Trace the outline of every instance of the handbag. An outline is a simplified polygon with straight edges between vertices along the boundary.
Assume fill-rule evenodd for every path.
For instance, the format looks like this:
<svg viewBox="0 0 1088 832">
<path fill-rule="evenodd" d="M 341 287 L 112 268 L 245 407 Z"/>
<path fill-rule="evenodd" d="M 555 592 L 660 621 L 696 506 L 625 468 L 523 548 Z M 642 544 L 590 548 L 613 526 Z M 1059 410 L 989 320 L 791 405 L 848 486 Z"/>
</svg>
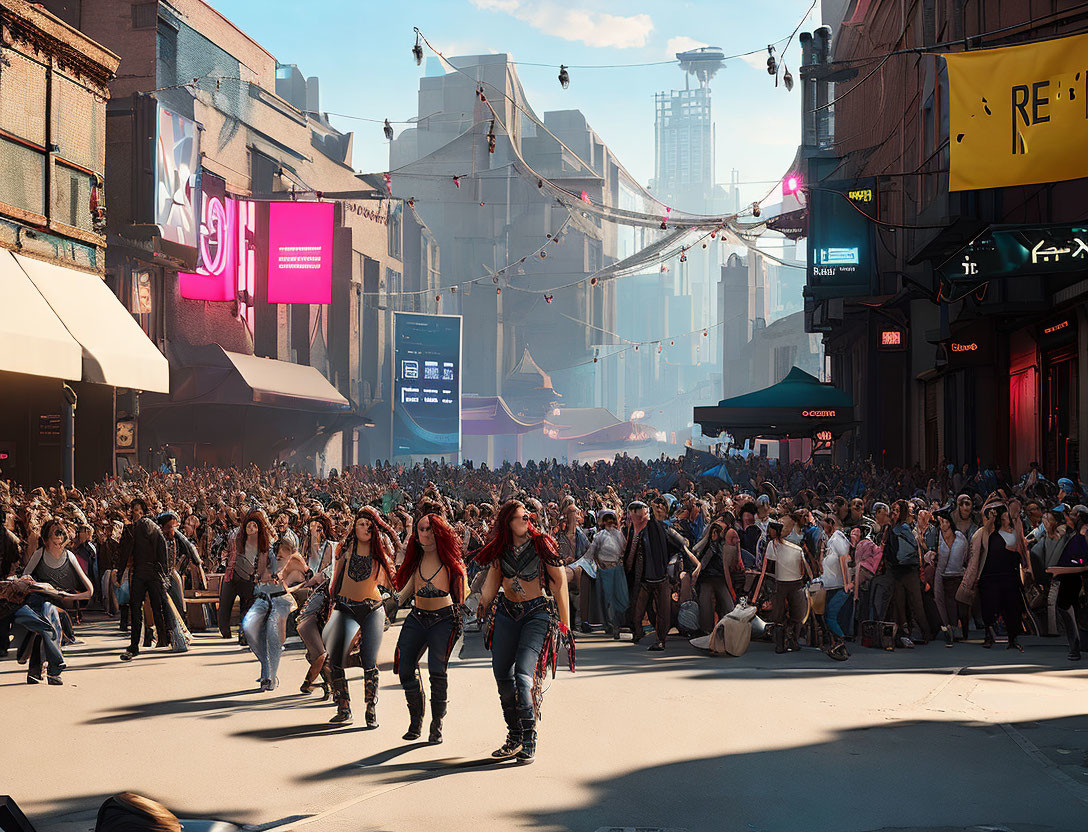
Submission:
<svg viewBox="0 0 1088 832">
<path fill-rule="evenodd" d="M 812 612 L 818 615 L 824 614 L 826 605 L 826 592 L 821 581 L 817 579 L 808 583 L 806 590 L 808 594 Z"/>
<path fill-rule="evenodd" d="M 893 650 L 895 646 L 895 639 L 897 631 L 897 624 L 890 622 L 868 620 L 861 623 L 861 642 L 862 646 L 876 649 Z"/>
<path fill-rule="evenodd" d="M 974 604 L 975 599 L 977 592 L 977 583 L 969 586 L 966 582 L 961 582 L 956 591 L 955 597 L 957 601 L 966 605 L 970 606 Z"/>
</svg>

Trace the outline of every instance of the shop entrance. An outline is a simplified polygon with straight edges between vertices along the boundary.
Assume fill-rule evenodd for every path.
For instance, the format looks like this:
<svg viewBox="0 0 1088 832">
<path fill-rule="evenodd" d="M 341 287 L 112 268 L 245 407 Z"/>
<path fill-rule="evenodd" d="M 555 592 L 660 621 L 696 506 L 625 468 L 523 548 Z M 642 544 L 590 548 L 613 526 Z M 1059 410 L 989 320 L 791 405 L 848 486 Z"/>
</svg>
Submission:
<svg viewBox="0 0 1088 832">
<path fill-rule="evenodd" d="M 1043 374 L 1044 416 L 1044 469 L 1051 478 L 1077 471 L 1079 466 L 1078 429 L 1078 371 L 1076 349 L 1073 343 L 1048 352 L 1045 356 Z"/>
</svg>

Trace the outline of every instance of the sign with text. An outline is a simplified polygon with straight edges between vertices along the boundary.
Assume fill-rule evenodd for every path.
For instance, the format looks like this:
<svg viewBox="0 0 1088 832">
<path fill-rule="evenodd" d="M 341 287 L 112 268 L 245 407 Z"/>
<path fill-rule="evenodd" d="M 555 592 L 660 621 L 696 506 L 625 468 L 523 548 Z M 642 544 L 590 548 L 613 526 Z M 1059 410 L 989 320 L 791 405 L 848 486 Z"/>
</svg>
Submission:
<svg viewBox="0 0 1088 832">
<path fill-rule="evenodd" d="M 235 283 L 237 271 L 237 209 L 234 201 L 226 196 L 225 180 L 205 170 L 201 174 L 201 198 L 198 251 L 199 255 L 196 273 L 178 273 L 180 295 L 187 300 L 228 301 L 235 299 L 236 290 Z"/>
<path fill-rule="evenodd" d="M 980 282 L 992 279 L 1056 273 L 1082 272 L 1088 270 L 1088 224 L 1082 225 L 1033 225 L 993 226 L 982 236 L 963 248 L 938 269 L 948 281 Z"/>
<path fill-rule="evenodd" d="M 394 457 L 419 456 L 457 461 L 461 443 L 461 316 L 394 313 L 394 384 L 392 452 Z"/>
<path fill-rule="evenodd" d="M 862 179 L 853 181 L 821 182 L 810 191 L 808 210 L 808 295 L 815 297 L 852 297 L 870 294 L 873 271 L 873 225 L 870 218 L 876 218 L 878 205 L 875 179 Z"/>
<path fill-rule="evenodd" d="M 1003 187 L 1068 180 L 1088 176 L 1088 155 L 1083 151 L 1088 144 L 1088 66 L 1083 58 L 1088 52 L 1088 33 L 1033 44 L 946 54 L 949 84 L 950 191 Z"/>
<path fill-rule="evenodd" d="M 330 202 L 274 202 L 269 204 L 268 303 L 298 303 L 329 304 L 331 300 L 334 204 Z"/>
</svg>

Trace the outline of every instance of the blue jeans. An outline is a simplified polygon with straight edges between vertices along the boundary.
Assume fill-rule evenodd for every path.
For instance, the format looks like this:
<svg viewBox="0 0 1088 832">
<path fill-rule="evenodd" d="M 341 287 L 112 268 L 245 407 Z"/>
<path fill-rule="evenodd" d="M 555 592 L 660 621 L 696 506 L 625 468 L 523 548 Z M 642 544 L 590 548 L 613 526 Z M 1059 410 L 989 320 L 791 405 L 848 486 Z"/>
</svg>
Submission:
<svg viewBox="0 0 1088 832">
<path fill-rule="evenodd" d="M 287 595 L 271 598 L 257 595 L 242 621 L 242 628 L 245 633 L 249 644 L 260 664 L 262 681 L 276 680 L 285 638 L 287 618 L 291 611 L 291 603 Z"/>
<path fill-rule="evenodd" d="M 29 669 L 35 675 L 40 675 L 44 657 L 48 664 L 50 675 L 59 675 L 64 666 L 64 661 L 59 645 L 59 634 L 54 623 L 50 621 L 47 608 L 53 606 L 47 603 L 40 603 L 41 611 L 37 611 L 27 604 L 16 609 L 10 618 L 13 626 L 22 628 L 26 634 L 24 638 L 33 640 L 30 648 Z"/>
<path fill-rule="evenodd" d="M 508 601 L 502 596 L 497 607 L 491 648 L 493 671 L 497 684 L 504 713 L 509 725 L 515 714 L 530 719 L 534 711 L 532 690 L 536 668 L 550 624 L 550 619 L 547 609 L 547 600 L 543 597 L 519 604 Z"/>
<path fill-rule="evenodd" d="M 600 598 L 601 613 L 607 624 L 619 625 L 624 622 L 629 605 L 629 596 L 627 578 L 626 574 L 622 566 L 603 569 L 598 569 L 596 582 Z"/>
<path fill-rule="evenodd" d="M 843 611 L 847 604 L 852 601 L 852 595 L 841 588 L 827 590 L 825 612 L 826 623 L 834 636 L 845 638 L 843 623 L 844 616 Z M 851 611 L 848 610 L 846 630 L 852 630 L 849 619 Z"/>
</svg>

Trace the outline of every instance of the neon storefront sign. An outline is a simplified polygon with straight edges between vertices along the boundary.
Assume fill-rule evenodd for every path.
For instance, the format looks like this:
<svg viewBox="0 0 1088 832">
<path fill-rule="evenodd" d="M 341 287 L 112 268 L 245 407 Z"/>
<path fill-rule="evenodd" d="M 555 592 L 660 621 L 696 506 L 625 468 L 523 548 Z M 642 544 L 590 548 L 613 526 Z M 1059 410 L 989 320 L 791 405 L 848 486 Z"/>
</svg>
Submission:
<svg viewBox="0 0 1088 832">
<path fill-rule="evenodd" d="M 803 410 L 801 414 L 803 417 L 812 418 L 834 418 L 836 415 L 836 410 Z"/>
<path fill-rule="evenodd" d="M 238 233 L 237 219 L 238 213 L 236 201 L 220 193 L 205 191 L 202 195 L 200 216 L 198 249 L 199 261 L 195 273 L 179 273 L 179 286 L 181 297 L 192 300 L 215 301 L 231 301 L 236 297 L 235 282 L 237 267 Z"/>
</svg>

